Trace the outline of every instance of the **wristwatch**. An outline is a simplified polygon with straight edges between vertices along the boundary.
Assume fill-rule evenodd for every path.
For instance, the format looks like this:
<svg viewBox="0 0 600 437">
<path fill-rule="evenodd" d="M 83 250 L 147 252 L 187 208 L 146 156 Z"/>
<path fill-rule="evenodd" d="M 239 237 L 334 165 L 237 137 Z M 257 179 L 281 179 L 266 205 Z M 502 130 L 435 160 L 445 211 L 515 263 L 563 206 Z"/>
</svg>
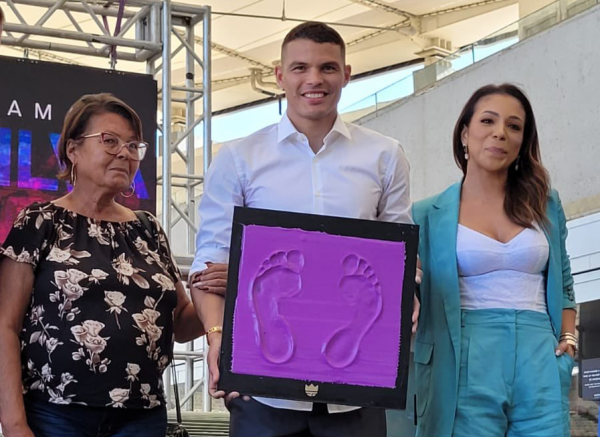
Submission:
<svg viewBox="0 0 600 437">
<path fill-rule="evenodd" d="M 210 347 L 210 334 L 217 332 L 222 333 L 223 329 L 222 326 L 218 325 L 209 329 L 206 333 L 207 342 Z"/>
</svg>

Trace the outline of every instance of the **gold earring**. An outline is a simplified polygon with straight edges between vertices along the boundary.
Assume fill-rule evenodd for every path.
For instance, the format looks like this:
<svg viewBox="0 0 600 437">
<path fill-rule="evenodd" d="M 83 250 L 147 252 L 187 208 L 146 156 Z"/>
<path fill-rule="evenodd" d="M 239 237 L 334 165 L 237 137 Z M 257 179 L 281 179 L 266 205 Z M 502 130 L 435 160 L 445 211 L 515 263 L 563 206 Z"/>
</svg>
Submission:
<svg viewBox="0 0 600 437">
<path fill-rule="evenodd" d="M 76 181 L 76 175 L 75 170 L 75 166 L 73 163 L 70 174 L 71 178 L 71 184 L 74 188 Z"/>
<path fill-rule="evenodd" d="M 121 195 L 126 198 L 132 197 L 135 192 L 135 181 L 133 181 L 131 186 L 130 187 L 131 191 L 132 192 L 128 193 L 121 192 Z"/>
</svg>

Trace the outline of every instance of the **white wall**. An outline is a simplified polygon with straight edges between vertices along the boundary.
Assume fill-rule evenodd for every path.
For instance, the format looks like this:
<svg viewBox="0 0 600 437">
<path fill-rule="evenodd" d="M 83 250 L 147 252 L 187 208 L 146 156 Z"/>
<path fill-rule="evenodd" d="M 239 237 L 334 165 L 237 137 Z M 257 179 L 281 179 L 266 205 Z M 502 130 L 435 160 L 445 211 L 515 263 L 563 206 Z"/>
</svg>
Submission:
<svg viewBox="0 0 600 437">
<path fill-rule="evenodd" d="M 491 83 L 513 82 L 524 89 L 532 101 L 540 135 L 543 161 L 551 175 L 553 186 L 559 190 L 568 217 L 573 218 L 600 210 L 600 45 L 600 6 L 596 7 L 472 66 L 441 81 L 435 87 L 363 119 L 359 123 L 397 139 L 403 144 L 411 165 L 412 197 L 417 200 L 433 195 L 459 179 L 462 175 L 453 162 L 451 136 L 455 121 L 468 97 L 479 87 Z"/>
<path fill-rule="evenodd" d="M 571 259 L 571 268 L 574 275 L 575 283 L 575 294 L 577 303 L 581 303 L 593 300 L 600 299 L 600 270 L 595 270 L 600 268 L 600 213 L 596 213 L 585 217 L 570 221 L 567 225 L 569 232 L 567 243 L 567 250 Z"/>
</svg>

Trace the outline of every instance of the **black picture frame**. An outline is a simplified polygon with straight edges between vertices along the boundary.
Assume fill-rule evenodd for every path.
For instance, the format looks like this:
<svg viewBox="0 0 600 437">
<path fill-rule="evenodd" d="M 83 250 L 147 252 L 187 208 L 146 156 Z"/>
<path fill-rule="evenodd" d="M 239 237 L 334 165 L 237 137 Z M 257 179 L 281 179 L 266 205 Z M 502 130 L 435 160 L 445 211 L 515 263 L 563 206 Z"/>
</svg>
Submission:
<svg viewBox="0 0 600 437">
<path fill-rule="evenodd" d="M 223 328 L 223 338 L 220 355 L 218 389 L 228 392 L 235 391 L 245 395 L 282 399 L 392 409 L 406 409 L 406 403 L 413 303 L 419 231 L 417 225 L 382 222 L 242 207 L 236 207 L 234 211 L 231 240 L 228 279 Z M 233 335 L 233 326 L 238 290 L 238 279 L 242 249 L 243 228 L 248 225 L 255 225 L 323 232 L 332 235 L 345 236 L 405 243 L 406 254 L 401 304 L 400 349 L 397 378 L 395 388 L 374 387 L 242 374 L 232 373 Z"/>
</svg>

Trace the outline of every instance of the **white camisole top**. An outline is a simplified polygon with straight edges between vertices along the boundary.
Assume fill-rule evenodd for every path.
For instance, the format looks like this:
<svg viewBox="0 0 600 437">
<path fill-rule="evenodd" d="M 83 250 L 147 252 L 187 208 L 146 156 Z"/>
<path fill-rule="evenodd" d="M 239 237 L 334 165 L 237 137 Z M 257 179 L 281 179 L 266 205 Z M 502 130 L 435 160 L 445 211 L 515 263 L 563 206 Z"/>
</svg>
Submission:
<svg viewBox="0 0 600 437">
<path fill-rule="evenodd" d="M 461 308 L 470 310 L 498 308 L 547 312 L 545 270 L 548 262 L 549 254 L 549 246 L 545 235 L 538 227 L 523 230 L 507 243 L 500 242 L 481 233 L 459 224 L 457 235 L 457 258 L 461 304 Z"/>
</svg>

